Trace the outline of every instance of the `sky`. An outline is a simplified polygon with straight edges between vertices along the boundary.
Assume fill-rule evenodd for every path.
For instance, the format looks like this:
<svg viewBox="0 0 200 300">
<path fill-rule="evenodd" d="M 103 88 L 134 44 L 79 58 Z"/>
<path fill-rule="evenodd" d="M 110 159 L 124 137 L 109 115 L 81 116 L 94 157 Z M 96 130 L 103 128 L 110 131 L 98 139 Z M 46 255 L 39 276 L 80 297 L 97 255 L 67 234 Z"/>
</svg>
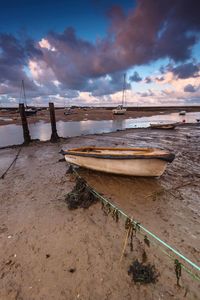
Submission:
<svg viewBox="0 0 200 300">
<path fill-rule="evenodd" d="M 23 101 L 20 95 L 21 83 L 24 79 L 27 101 L 31 105 L 46 106 L 50 100 L 59 106 L 81 105 L 100 106 L 114 106 L 120 104 L 122 99 L 123 79 L 126 73 L 126 106 L 182 105 L 193 105 L 200 104 L 200 0 L 194 0 L 84 0 L 80 1 L 64 0 L 54 1 L 48 0 L 24 0 L 12 1 L 8 0 L 0 3 L 0 106 L 14 106 Z"/>
</svg>

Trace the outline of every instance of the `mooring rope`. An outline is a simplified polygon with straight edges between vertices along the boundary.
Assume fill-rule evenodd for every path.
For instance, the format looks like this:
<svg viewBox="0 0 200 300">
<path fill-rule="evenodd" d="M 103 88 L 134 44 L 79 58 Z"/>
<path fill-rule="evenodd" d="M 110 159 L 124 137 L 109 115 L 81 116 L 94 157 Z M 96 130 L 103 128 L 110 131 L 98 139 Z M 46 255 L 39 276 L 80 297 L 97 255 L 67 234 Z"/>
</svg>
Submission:
<svg viewBox="0 0 200 300">
<path fill-rule="evenodd" d="M 183 260 L 187 263 L 193 268 L 197 271 L 200 272 L 200 267 L 196 264 L 194 263 L 182 254 L 162 240 L 157 236 L 151 232 L 138 222 L 132 218 L 131 218 L 119 208 L 107 199 L 101 195 L 95 190 L 91 187 L 88 184 L 78 173 L 73 167 L 73 170 L 74 174 L 80 179 L 83 180 L 88 189 L 90 190 L 92 194 L 98 198 L 103 204 L 108 205 L 114 210 L 118 212 L 125 220 L 130 220 L 131 223 L 134 224 L 135 228 L 141 229 L 136 231 L 145 237 L 148 236 L 152 237 L 148 240 L 155 245 L 165 254 L 175 262 L 176 262 L 181 265 L 186 272 L 193 278 L 199 281 L 200 283 L 200 275 L 196 274 L 195 274 L 189 269 L 181 263 L 173 256 L 166 251 L 158 245 L 159 243 L 164 246 L 169 250 L 171 251 L 177 256 Z M 140 232 L 142 230 L 144 233 Z"/>
<path fill-rule="evenodd" d="M 20 153 L 22 149 L 22 147 L 20 147 L 15 157 L 9 166 L 6 170 L 1 176 L 0 179 L 4 179 L 7 173 L 12 166 L 16 161 L 17 160 Z"/>
</svg>

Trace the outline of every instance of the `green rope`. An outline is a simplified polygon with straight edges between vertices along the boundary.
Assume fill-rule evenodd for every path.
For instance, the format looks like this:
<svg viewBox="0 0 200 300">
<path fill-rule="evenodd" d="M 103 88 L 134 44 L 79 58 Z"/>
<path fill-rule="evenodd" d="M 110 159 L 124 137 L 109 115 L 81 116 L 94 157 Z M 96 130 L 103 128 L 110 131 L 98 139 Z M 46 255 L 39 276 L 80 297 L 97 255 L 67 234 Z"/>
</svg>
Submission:
<svg viewBox="0 0 200 300">
<path fill-rule="evenodd" d="M 190 260 L 175 249 L 162 240 L 154 234 L 148 230 L 138 222 L 131 218 L 127 215 L 119 208 L 105 198 L 87 184 L 87 182 L 79 175 L 75 169 L 73 169 L 73 170 L 77 177 L 78 177 L 83 180 L 85 184 L 94 196 L 95 196 L 102 201 L 105 205 L 109 205 L 109 207 L 118 212 L 118 216 L 120 215 L 126 219 L 124 220 L 130 220 L 130 222 L 134 225 L 136 229 L 142 229 L 144 233 L 141 232 L 141 230 L 138 232 L 145 237 L 148 235 L 149 236 L 153 238 L 154 239 L 148 238 L 150 242 L 157 246 L 158 248 L 170 258 L 174 261 L 175 261 L 175 257 L 169 254 L 169 253 L 159 246 L 158 242 L 159 243 L 161 244 L 178 256 L 186 262 L 196 270 L 200 272 L 200 267 L 191 261 Z M 195 274 L 189 269 L 179 262 L 180 266 L 193 278 L 199 281 L 200 281 L 200 276 L 196 274 Z M 157 241 L 158 243 L 156 243 L 153 239 Z"/>
<path fill-rule="evenodd" d="M 15 157 L 4 173 L 0 176 L 0 179 L 4 179 L 7 173 L 12 166 L 17 160 L 20 153 L 22 149 L 22 147 L 20 147 Z"/>
</svg>

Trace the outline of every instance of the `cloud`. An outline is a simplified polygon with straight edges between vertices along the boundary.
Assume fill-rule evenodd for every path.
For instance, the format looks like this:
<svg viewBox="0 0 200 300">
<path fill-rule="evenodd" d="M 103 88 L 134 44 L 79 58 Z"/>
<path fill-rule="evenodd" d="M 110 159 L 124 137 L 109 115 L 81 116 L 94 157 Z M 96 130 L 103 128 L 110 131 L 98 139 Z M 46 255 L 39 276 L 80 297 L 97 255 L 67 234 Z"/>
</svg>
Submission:
<svg viewBox="0 0 200 300">
<path fill-rule="evenodd" d="M 183 79 L 199 77 L 200 76 L 199 71 L 200 73 L 200 63 L 194 60 L 186 63 L 177 64 L 171 63 L 165 66 L 161 66 L 160 69 L 161 74 L 164 75 L 168 72 L 171 72 L 176 78 Z M 163 78 L 163 77 L 164 76 L 160 77 Z"/>
<path fill-rule="evenodd" d="M 148 91 L 144 92 L 138 92 L 138 96 L 139 95 L 142 97 L 150 97 L 154 96 L 154 93 L 149 89 Z"/>
<path fill-rule="evenodd" d="M 75 30 L 71 27 L 67 28 L 63 33 L 50 32 L 40 41 L 38 45 L 43 54 L 42 59 L 55 76 L 58 81 L 65 87 L 71 89 L 76 89 L 82 91 L 89 87 L 91 92 L 91 86 L 87 80 L 93 80 L 117 72 L 122 72 L 132 66 L 145 64 L 157 59 L 167 57 L 174 59 L 176 61 L 181 61 L 191 57 L 191 47 L 197 42 L 197 33 L 200 28 L 200 24 L 196 9 L 199 4 L 198 0 L 192 0 L 189 5 L 187 0 L 167 1 L 139 0 L 137 4 L 136 8 L 125 14 L 120 7 L 114 7 L 109 11 L 110 25 L 107 36 L 103 39 L 99 39 L 94 43 L 89 42 L 77 36 Z M 137 73 L 133 75 L 133 80 L 139 80 Z"/>
<path fill-rule="evenodd" d="M 164 76 L 160 76 L 162 77 L 156 77 L 155 80 L 159 82 L 165 81 L 163 80 L 165 79 Z"/>
<path fill-rule="evenodd" d="M 38 57 L 42 55 L 39 49 L 36 49 L 31 39 L 27 39 L 24 43 L 12 35 L 10 34 L 5 34 L 1 33 L 0 36 L 0 80 L 1 84 L 0 89 L 0 94 L 8 94 L 19 93 L 21 81 L 23 78 L 26 82 L 26 86 L 31 92 L 37 89 L 36 85 L 34 84 L 33 80 L 28 77 L 25 71 L 25 67 L 27 64 L 29 57 Z"/>
<path fill-rule="evenodd" d="M 179 78 L 186 79 L 184 78 L 194 77 L 198 77 L 199 75 L 198 73 L 200 69 L 200 66 L 192 63 L 191 62 L 189 63 L 183 64 L 173 68 L 171 70 L 175 76 L 176 75 Z"/>
<path fill-rule="evenodd" d="M 148 76 L 148 77 L 145 78 L 145 83 L 150 84 L 148 83 L 152 83 L 152 78 Z"/>
<path fill-rule="evenodd" d="M 197 88 L 194 86 L 190 84 L 189 84 L 184 87 L 184 91 L 187 92 L 193 93 L 196 92 Z"/>
<path fill-rule="evenodd" d="M 163 78 L 164 79 L 160 81 L 157 77 L 155 79 L 158 85 L 164 85 L 166 84 L 172 88 L 176 93 L 176 94 L 184 92 L 190 93 L 194 93 L 198 92 L 200 84 L 200 66 L 199 62 L 196 62 L 192 61 L 194 62 L 189 62 L 181 64 L 176 65 L 172 64 L 170 64 L 164 67 L 163 65 L 161 69 L 160 70 Z M 154 80 L 153 76 L 151 80 Z"/>
<path fill-rule="evenodd" d="M 25 79 L 26 87 L 32 96 L 45 95 L 66 94 L 70 91 L 88 92 L 95 96 L 108 95 L 120 91 L 122 87 L 121 83 L 124 71 L 131 67 L 150 63 L 161 58 L 168 58 L 177 63 L 184 62 L 191 58 L 192 48 L 199 39 L 200 21 L 199 15 L 200 7 L 200 0 L 162 0 L 158 1 L 152 0 L 138 0 L 135 7 L 126 13 L 119 7 L 114 7 L 108 12 L 109 26 L 106 37 L 90 42 L 78 36 L 73 28 L 69 27 L 60 33 L 51 31 L 38 42 L 28 38 L 24 41 L 9 34 L 0 34 L 0 79 L 1 83 L 0 90 L 1 94 L 17 93 L 17 89 L 20 85 L 21 79 Z M 179 79 L 197 76 L 199 68 L 193 63 L 186 63 L 167 70 Z M 141 78 L 136 71 L 129 79 L 138 83 Z M 146 77 L 145 82 L 150 83 L 153 79 Z M 156 81 L 166 81 L 161 77 Z"/>
<path fill-rule="evenodd" d="M 125 69 L 131 66 L 148 63 L 153 60 L 164 57 L 170 57 L 176 61 L 180 61 L 189 58 L 191 54 L 191 47 L 195 44 L 197 37 L 196 31 L 200 30 L 200 22 L 197 16 L 196 7 L 199 2 L 194 0 L 188 6 L 188 1 L 184 0 L 170 1 L 162 1 L 144 0 L 138 2 L 136 9 L 131 11 L 126 15 L 119 7 L 115 7 L 110 12 L 111 23 L 110 28 L 110 34 L 105 38 L 93 44 L 77 37 L 74 28 L 68 28 L 61 34 L 50 32 L 46 39 L 51 46 L 56 49 L 57 53 L 53 53 L 47 50 L 45 57 L 60 81 L 69 83 L 70 86 L 76 87 L 84 84 L 84 78 L 92 78 L 100 76 Z M 69 82 L 68 75 L 68 71 L 74 79 Z M 187 15 L 186 7 L 190 13 Z M 64 61 L 62 67 L 60 60 Z"/>
<path fill-rule="evenodd" d="M 122 72 L 115 72 L 115 73 L 100 77 L 100 78 L 92 80 L 93 79 L 88 80 L 87 85 L 86 85 L 84 90 L 87 91 L 91 92 L 92 96 L 100 96 L 112 94 L 117 92 L 122 91 L 124 83 L 124 77 Z M 126 83 L 125 84 L 125 89 L 127 90 L 131 88 L 130 84 Z"/>
<path fill-rule="evenodd" d="M 129 78 L 130 81 L 134 82 L 138 82 L 142 81 L 142 79 L 138 73 L 138 72 L 135 71 L 133 74 L 133 76 L 132 74 Z"/>
</svg>

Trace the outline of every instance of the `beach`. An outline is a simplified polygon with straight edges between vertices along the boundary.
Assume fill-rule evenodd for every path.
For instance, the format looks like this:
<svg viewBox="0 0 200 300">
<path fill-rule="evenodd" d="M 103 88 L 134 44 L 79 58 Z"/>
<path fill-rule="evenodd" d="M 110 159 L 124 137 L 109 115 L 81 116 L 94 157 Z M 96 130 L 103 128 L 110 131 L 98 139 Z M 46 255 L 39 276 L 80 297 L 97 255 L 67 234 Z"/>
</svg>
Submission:
<svg viewBox="0 0 200 300">
<path fill-rule="evenodd" d="M 73 210 L 69 210 L 65 201 L 66 194 L 71 191 L 75 184 L 75 176 L 66 173 L 69 166 L 61 158 L 58 150 L 87 145 L 123 147 L 162 147 L 175 153 L 176 157 L 173 163 L 169 165 L 163 176 L 157 179 L 116 176 L 82 169 L 78 171 L 88 184 L 126 213 L 196 264 L 200 264 L 200 247 L 199 243 L 200 233 L 200 199 L 200 161 L 199 157 L 200 125 L 182 125 L 174 130 L 167 131 L 146 129 L 132 129 L 106 134 L 90 135 L 65 139 L 61 139 L 59 143 L 41 142 L 34 142 L 27 146 L 12 147 L 0 150 L 0 172 L 1 176 L 20 150 L 19 156 L 4 178 L 0 180 L 0 199 L 1 203 L 0 220 L 0 262 L 0 299 L 85 299 L 113 299 L 198 299 L 200 284 L 183 270 L 180 280 L 180 287 L 177 286 L 174 268 L 174 260 L 165 255 L 159 248 L 151 243 L 147 246 L 139 234 L 134 237 L 132 252 L 128 244 L 120 262 L 126 234 L 123 219 L 116 222 L 102 211 L 100 201 L 86 209 L 80 208 Z M 147 256 L 147 263 L 154 264 L 158 274 L 158 281 L 154 284 L 136 284 L 128 274 L 128 270 L 133 261 L 137 259 L 141 261 L 144 250 Z"/>
</svg>

